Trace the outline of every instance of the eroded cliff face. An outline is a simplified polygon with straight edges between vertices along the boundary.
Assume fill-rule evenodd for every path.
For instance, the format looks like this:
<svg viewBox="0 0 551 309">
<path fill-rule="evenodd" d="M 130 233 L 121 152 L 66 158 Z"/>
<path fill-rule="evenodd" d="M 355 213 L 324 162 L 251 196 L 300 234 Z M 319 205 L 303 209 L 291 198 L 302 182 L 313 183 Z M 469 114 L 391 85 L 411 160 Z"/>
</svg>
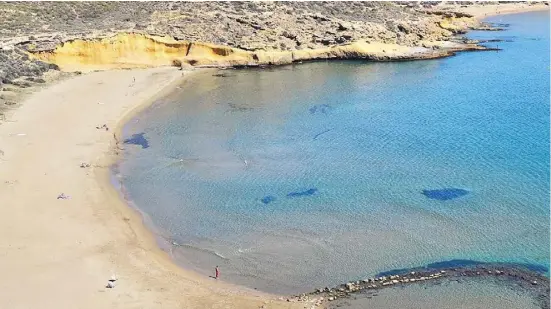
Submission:
<svg viewBox="0 0 551 309">
<path fill-rule="evenodd" d="M 104 68 L 129 68 L 173 65 L 173 60 L 186 55 L 189 51 L 190 43 L 186 41 L 177 41 L 171 38 L 157 37 L 133 33 L 119 33 L 110 37 L 87 40 L 88 39 L 76 39 L 59 44 L 56 48 L 50 51 L 41 51 L 34 53 L 32 47 L 28 50 L 34 58 L 44 61 L 57 64 L 63 70 L 99 69 Z"/>
<path fill-rule="evenodd" d="M 75 39 L 60 44 L 50 51 L 34 51 L 32 46 L 26 47 L 33 58 L 58 65 L 64 71 L 81 71 L 116 68 L 127 68 L 169 66 L 199 66 L 203 67 L 276 65 L 287 64 L 306 60 L 329 59 L 355 59 L 392 60 L 422 58 L 431 58 L 448 55 L 446 51 L 420 47 L 411 47 L 395 44 L 360 41 L 348 44 L 331 46 L 325 48 L 307 49 L 287 51 L 250 51 L 219 45 L 178 40 L 170 37 L 151 36 L 143 33 L 119 33 L 107 37 L 95 39 Z"/>
<path fill-rule="evenodd" d="M 43 50 L 35 51 L 32 46 L 25 47 L 32 57 L 39 60 L 56 64 L 64 71 L 122 68 L 155 67 L 187 64 L 191 66 L 196 65 L 228 66 L 253 64 L 259 57 L 254 53 L 234 48 L 205 43 L 194 43 L 184 40 L 177 40 L 171 37 L 152 36 L 144 33 L 119 33 L 100 38 L 74 39 L 61 43 L 51 50 Z"/>
</svg>

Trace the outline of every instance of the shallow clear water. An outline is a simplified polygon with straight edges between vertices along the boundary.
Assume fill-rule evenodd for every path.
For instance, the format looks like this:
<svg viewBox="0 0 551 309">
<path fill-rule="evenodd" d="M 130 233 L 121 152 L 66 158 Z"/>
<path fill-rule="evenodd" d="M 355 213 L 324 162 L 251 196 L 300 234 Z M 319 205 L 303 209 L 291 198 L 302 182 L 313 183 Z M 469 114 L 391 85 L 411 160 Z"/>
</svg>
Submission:
<svg viewBox="0 0 551 309">
<path fill-rule="evenodd" d="M 471 32 L 470 38 L 502 38 L 510 41 L 496 43 L 503 51 L 466 53 L 445 59 L 399 63 L 339 62 L 320 62 L 266 69 L 226 70 L 224 78 L 203 74 L 189 79 L 181 87 L 125 126 L 124 135 L 147 148 L 129 144 L 119 169 L 129 197 L 145 213 L 165 237 L 178 244 L 173 253 L 179 262 L 206 274 L 219 264 L 223 279 L 272 292 L 291 293 L 362 278 L 388 269 L 413 267 L 453 259 L 528 263 L 549 267 L 549 20 L 548 11 L 494 17 L 491 21 L 511 24 L 505 32 Z"/>
</svg>

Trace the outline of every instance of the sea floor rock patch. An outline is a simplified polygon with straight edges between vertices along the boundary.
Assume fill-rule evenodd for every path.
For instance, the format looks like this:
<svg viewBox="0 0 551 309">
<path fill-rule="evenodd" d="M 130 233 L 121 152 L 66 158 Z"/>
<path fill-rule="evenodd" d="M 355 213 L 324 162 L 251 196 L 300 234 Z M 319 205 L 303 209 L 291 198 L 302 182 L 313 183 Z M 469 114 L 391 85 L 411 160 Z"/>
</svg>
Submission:
<svg viewBox="0 0 551 309">
<path fill-rule="evenodd" d="M 304 191 L 298 191 L 287 194 L 287 197 L 291 198 L 298 197 L 306 196 L 310 196 L 316 193 L 319 190 L 316 188 L 312 188 Z"/>
<path fill-rule="evenodd" d="M 149 148 L 149 143 L 147 139 L 144 136 L 145 133 L 139 133 L 137 134 L 133 134 L 131 138 L 126 139 L 122 142 L 125 144 L 129 144 L 142 146 L 142 150 L 143 149 Z"/>
<path fill-rule="evenodd" d="M 314 134 L 313 140 L 315 140 L 320 136 L 324 134 L 333 130 L 334 129 L 328 129 L 323 131 L 319 133 L 318 132 L 315 136 Z"/>
<path fill-rule="evenodd" d="M 470 192 L 468 191 L 463 189 L 455 188 L 445 188 L 441 189 L 423 190 L 422 193 L 424 195 L 428 198 L 443 201 L 455 199 L 466 195 Z"/>
<path fill-rule="evenodd" d="M 267 196 L 263 197 L 260 201 L 264 204 L 268 204 L 275 201 L 276 199 L 276 197 L 272 196 Z"/>
<path fill-rule="evenodd" d="M 308 109 L 311 114 L 313 114 L 319 113 L 326 114 L 333 108 L 330 105 L 326 104 L 318 104 L 320 105 L 315 105 Z"/>
</svg>

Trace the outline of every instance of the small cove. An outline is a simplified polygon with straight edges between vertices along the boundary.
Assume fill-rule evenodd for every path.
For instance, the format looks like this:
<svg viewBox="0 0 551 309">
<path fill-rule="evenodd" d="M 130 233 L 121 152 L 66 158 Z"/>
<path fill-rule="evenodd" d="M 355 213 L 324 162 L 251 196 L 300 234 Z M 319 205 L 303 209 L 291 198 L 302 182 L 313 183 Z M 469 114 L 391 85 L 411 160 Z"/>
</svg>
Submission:
<svg viewBox="0 0 551 309">
<path fill-rule="evenodd" d="M 549 32 L 549 20 L 546 11 L 491 18 L 511 25 L 504 33 L 472 32 L 472 38 L 511 38 L 511 42 L 500 42 L 500 53 L 465 53 L 453 58 L 405 63 L 323 62 L 259 70 L 228 70 L 224 78 L 205 74 L 186 82 L 181 89 L 159 101 L 124 127 L 124 137 L 129 145 L 120 166 L 122 182 L 134 202 L 175 246 L 173 253 L 177 262 L 208 275 L 214 265 L 220 265 L 225 280 L 271 292 L 293 293 L 347 281 L 398 268 L 414 267 L 445 260 L 462 259 L 524 263 L 548 267 L 549 255 L 549 129 Z"/>
</svg>

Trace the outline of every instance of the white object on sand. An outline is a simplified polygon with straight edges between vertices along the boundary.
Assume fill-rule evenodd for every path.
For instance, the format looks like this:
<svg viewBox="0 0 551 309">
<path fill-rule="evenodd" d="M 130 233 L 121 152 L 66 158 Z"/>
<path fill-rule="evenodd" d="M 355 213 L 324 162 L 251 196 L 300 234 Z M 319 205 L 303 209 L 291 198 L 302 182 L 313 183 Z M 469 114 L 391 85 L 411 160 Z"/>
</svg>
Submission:
<svg viewBox="0 0 551 309">
<path fill-rule="evenodd" d="M 110 279 L 109 279 L 106 287 L 109 288 L 114 288 L 116 285 L 116 281 L 118 280 L 116 275 L 114 274 L 113 274 Z"/>
</svg>

